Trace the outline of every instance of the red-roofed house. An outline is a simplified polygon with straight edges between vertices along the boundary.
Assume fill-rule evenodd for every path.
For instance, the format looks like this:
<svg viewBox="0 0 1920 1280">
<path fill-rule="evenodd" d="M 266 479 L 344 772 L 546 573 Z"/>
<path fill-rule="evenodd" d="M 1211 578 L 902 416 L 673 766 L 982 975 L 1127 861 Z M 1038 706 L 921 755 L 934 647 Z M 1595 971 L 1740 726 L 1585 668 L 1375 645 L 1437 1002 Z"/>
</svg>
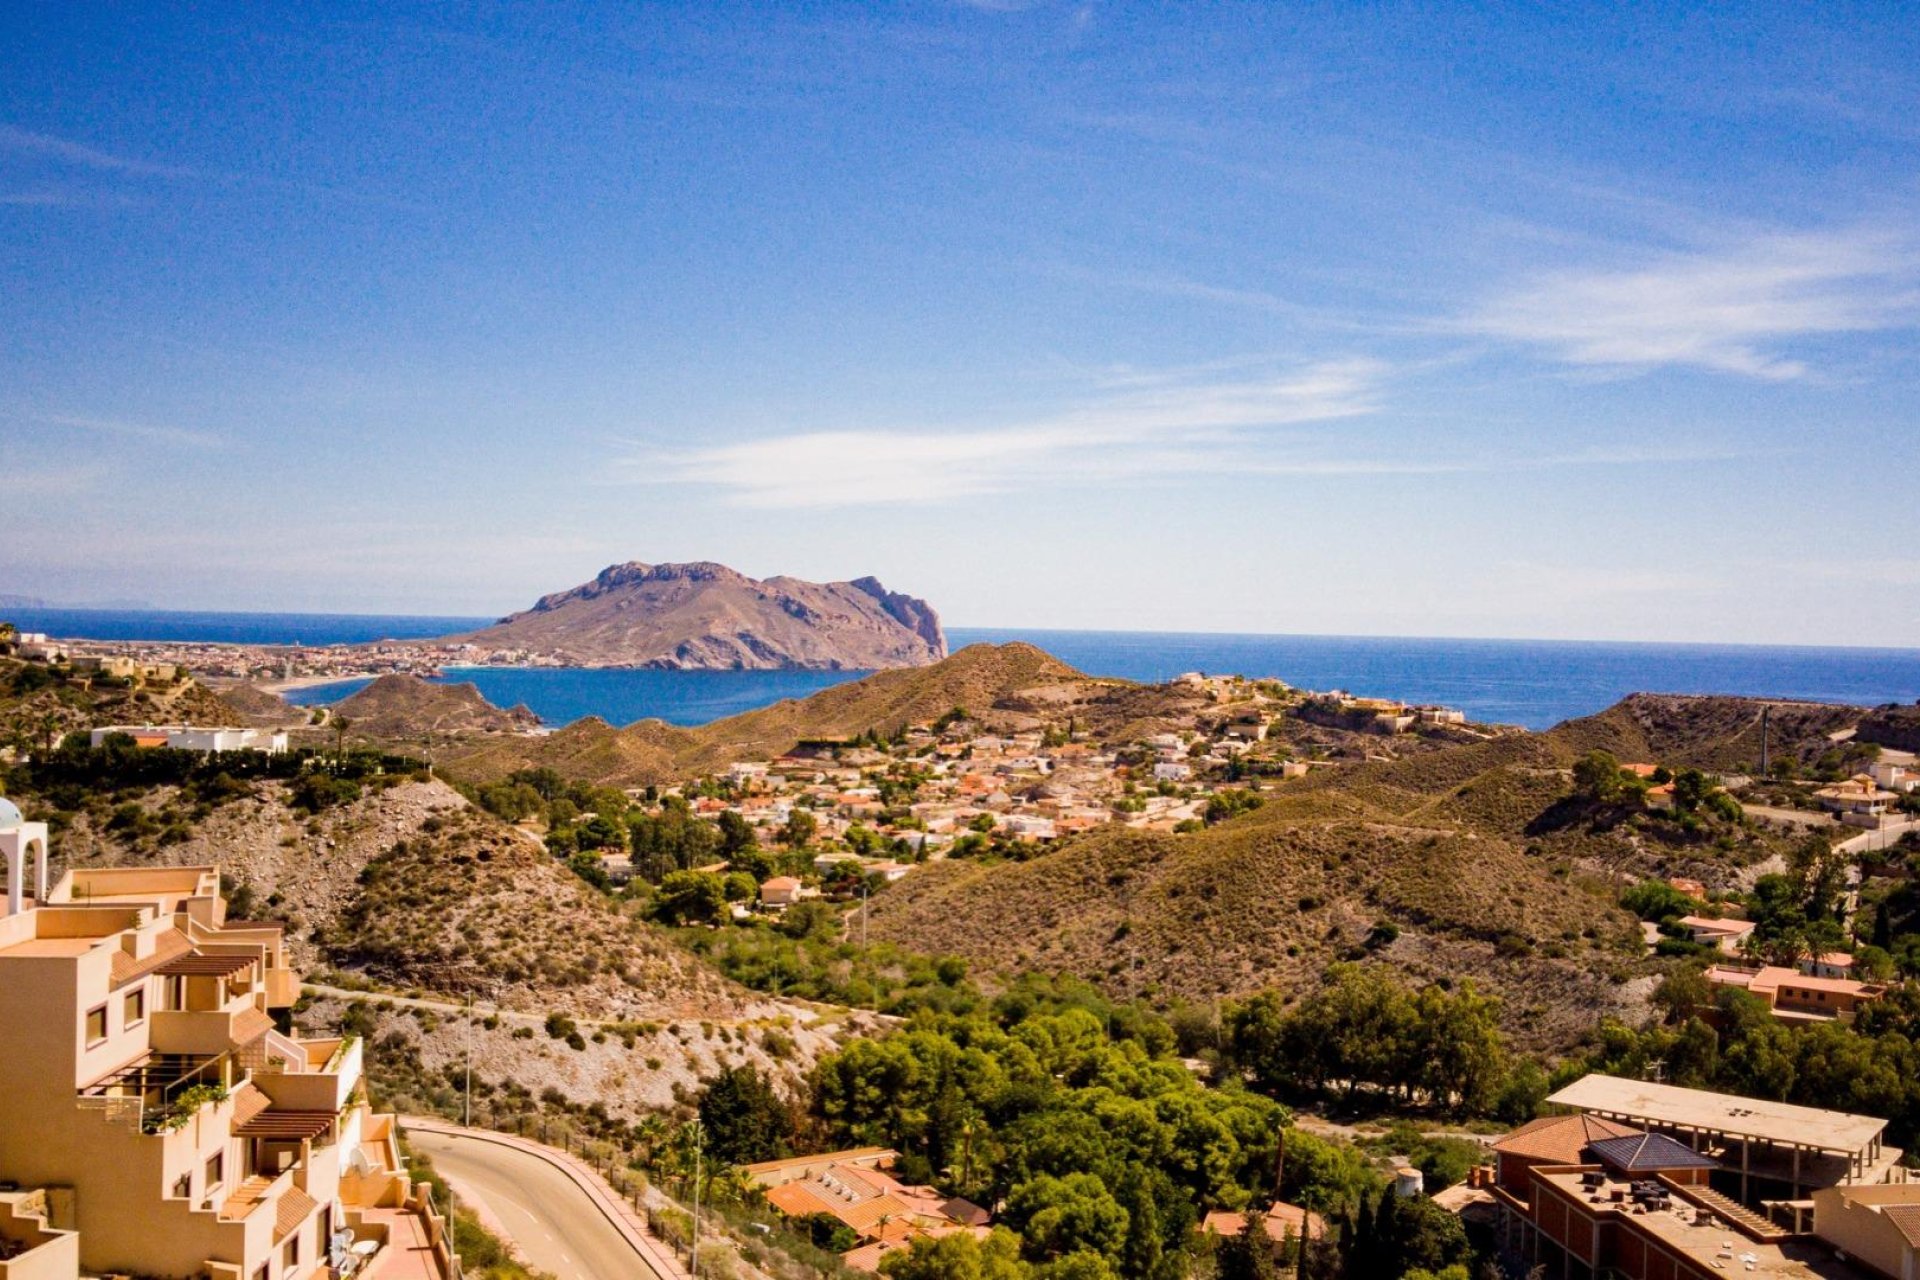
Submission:
<svg viewBox="0 0 1920 1280">
<path fill-rule="evenodd" d="M 1298 1206 L 1276 1200 L 1261 1218 L 1266 1235 L 1277 1244 L 1288 1239 L 1298 1240 L 1303 1238 L 1322 1239 L 1326 1233 L 1325 1221 L 1320 1215 Z M 1245 1230 L 1247 1217 L 1245 1213 L 1217 1211 L 1206 1215 L 1200 1228 L 1205 1232 L 1222 1237 L 1238 1236 Z"/>
<path fill-rule="evenodd" d="M 745 1166 L 742 1172 L 764 1189 L 768 1204 L 787 1216 L 801 1218 L 824 1212 L 851 1229 L 863 1245 L 844 1257 L 848 1264 L 863 1270 L 874 1270 L 885 1247 L 899 1246 L 919 1235 L 946 1234 L 956 1230 L 985 1230 L 991 1218 L 986 1210 L 962 1198 L 945 1196 L 932 1187 L 903 1184 L 885 1170 L 897 1154 L 884 1148 L 866 1148 Z"/>
<path fill-rule="evenodd" d="M 1706 971 L 1707 980 L 1714 986 L 1743 989 L 1766 1002 L 1777 1020 L 1797 1022 L 1836 1020 L 1851 1023 L 1860 1006 L 1875 1001 L 1884 994 L 1884 987 L 1843 978 L 1812 977 L 1784 967 L 1768 966 L 1755 971 L 1714 965 Z"/>
</svg>

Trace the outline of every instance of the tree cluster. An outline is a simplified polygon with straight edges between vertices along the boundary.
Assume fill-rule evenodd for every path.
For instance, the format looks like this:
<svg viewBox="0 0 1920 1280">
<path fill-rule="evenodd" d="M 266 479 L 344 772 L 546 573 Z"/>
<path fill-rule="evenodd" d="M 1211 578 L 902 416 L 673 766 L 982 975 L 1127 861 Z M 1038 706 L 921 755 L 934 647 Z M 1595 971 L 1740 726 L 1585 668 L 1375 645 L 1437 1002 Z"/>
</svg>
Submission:
<svg viewBox="0 0 1920 1280">
<path fill-rule="evenodd" d="M 1250 1078 L 1258 1088 L 1283 1097 L 1338 1095 L 1349 1100 L 1364 1090 L 1461 1114 L 1486 1114 L 1497 1108 L 1513 1070 L 1498 1024 L 1498 1001 L 1479 995 L 1468 981 L 1450 990 L 1436 983 L 1413 992 L 1384 966 L 1350 963 L 1332 965 L 1321 988 L 1291 1006 L 1276 992 L 1263 993 L 1233 1007 L 1226 1013 L 1226 1064 Z"/>
</svg>

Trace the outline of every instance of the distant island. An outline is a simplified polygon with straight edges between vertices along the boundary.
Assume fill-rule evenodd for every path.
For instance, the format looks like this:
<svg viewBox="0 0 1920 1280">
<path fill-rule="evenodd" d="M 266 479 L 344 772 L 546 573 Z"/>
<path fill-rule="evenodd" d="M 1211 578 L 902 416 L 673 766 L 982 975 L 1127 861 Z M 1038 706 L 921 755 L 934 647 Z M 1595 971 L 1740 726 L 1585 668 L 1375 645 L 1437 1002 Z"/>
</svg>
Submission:
<svg viewBox="0 0 1920 1280">
<path fill-rule="evenodd" d="M 608 567 L 590 582 L 551 595 L 489 627 L 431 642 L 442 645 L 469 645 L 490 651 L 496 662 L 503 651 L 521 651 L 527 660 L 549 665 L 696 670 L 867 670 L 928 665 L 947 656 L 947 644 L 937 613 L 925 600 L 888 590 L 874 577 L 822 584 L 784 576 L 756 580 L 718 563 L 654 564 L 631 562 Z"/>
<path fill-rule="evenodd" d="M 57 601 L 30 595 L 0 592 L 0 609 L 19 610 L 74 611 L 145 610 L 153 608 L 149 602 L 137 599 L 117 598 L 92 601 Z"/>
</svg>

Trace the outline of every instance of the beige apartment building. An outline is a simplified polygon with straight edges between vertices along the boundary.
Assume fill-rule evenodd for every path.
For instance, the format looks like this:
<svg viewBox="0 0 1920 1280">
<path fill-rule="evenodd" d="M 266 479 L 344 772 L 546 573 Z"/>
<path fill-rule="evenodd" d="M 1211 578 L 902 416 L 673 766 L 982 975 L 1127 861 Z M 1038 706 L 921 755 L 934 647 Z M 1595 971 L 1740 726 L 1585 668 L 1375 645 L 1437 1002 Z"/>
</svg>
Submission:
<svg viewBox="0 0 1920 1280">
<path fill-rule="evenodd" d="M 446 1276 L 452 1271 L 439 1220 L 403 1171 L 391 1116 L 371 1113 L 362 1081 L 362 1045 L 352 1039 L 304 1039 L 278 1031 L 272 1011 L 290 1006 L 299 991 L 279 925 L 228 921 L 215 866 L 69 870 L 49 885 L 46 830 L 0 799 L 0 845 L 10 889 L 0 919 L 0 1280 L 72 1280 L 79 1275 L 295 1280 L 343 1275 Z"/>
</svg>

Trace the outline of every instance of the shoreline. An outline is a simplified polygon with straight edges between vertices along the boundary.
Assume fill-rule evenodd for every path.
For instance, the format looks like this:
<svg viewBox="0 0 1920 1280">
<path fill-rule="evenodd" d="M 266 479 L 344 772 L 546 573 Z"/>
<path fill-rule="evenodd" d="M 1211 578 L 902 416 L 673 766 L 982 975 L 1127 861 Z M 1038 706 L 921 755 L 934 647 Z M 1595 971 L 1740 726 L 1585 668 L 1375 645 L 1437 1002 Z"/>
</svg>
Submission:
<svg viewBox="0 0 1920 1280">
<path fill-rule="evenodd" d="M 371 672 L 354 672 L 356 673 L 303 676 L 269 682 L 256 682 L 253 687 L 267 693 L 278 695 L 288 692 L 356 680 L 372 680 L 378 678 L 378 674 Z M 238 687 L 241 681 L 230 687 Z"/>
</svg>

